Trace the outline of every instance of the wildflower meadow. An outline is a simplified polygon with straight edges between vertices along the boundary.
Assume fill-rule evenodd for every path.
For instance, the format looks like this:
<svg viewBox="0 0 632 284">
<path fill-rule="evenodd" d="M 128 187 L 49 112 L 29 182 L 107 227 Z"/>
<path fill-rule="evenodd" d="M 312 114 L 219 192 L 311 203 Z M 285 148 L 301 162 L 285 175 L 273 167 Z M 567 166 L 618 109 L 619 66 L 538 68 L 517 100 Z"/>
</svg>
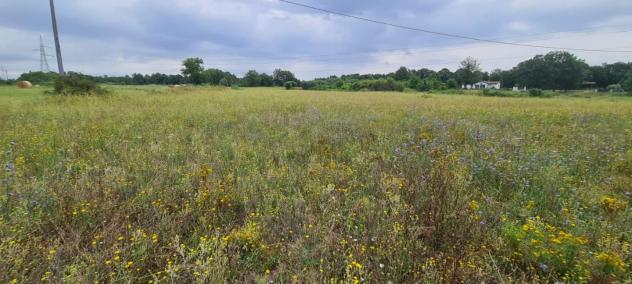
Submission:
<svg viewBox="0 0 632 284">
<path fill-rule="evenodd" d="M 59 97 L 44 95 L 42 89 L 0 88 L 0 283 L 390 283 L 525 282 L 607 283 L 632 282 L 632 98 L 615 96 L 528 98 L 412 93 L 363 93 L 285 90 L 279 88 L 151 87 L 109 87 L 107 96 Z"/>
</svg>

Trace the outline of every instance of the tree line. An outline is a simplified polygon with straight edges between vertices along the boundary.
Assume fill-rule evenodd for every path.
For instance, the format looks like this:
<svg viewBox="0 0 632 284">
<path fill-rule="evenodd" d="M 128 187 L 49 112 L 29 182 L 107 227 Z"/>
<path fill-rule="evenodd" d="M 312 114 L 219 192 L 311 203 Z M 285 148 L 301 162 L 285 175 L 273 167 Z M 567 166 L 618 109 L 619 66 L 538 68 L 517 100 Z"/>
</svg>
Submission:
<svg viewBox="0 0 632 284">
<path fill-rule="evenodd" d="M 453 72 L 446 68 L 436 71 L 427 68 L 413 69 L 401 67 L 394 72 L 386 74 L 352 74 L 301 81 L 289 70 L 275 69 L 272 74 L 260 73 L 255 70 L 250 70 L 241 78 L 229 72 L 213 68 L 205 69 L 203 60 L 199 58 L 190 58 L 183 60 L 181 74 L 171 75 L 156 73 L 150 75 L 136 74 L 122 76 L 93 76 L 76 73 L 71 74 L 99 83 L 126 85 L 180 85 L 184 84 L 259 87 L 283 86 L 287 88 L 300 87 L 307 90 L 342 90 L 357 91 L 361 90 L 382 91 L 402 91 L 407 88 L 421 91 L 455 89 L 467 84 L 471 84 L 481 81 L 501 81 L 503 88 L 522 87 L 555 90 L 571 90 L 583 87 L 585 82 L 591 82 L 590 87 L 603 89 L 632 91 L 632 62 L 626 63 L 621 62 L 591 66 L 571 53 L 560 51 L 555 51 L 542 55 L 538 55 L 520 63 L 512 69 L 506 70 L 497 69 L 490 72 L 482 71 L 478 60 L 469 57 L 462 61 L 459 68 Z M 57 73 L 28 72 L 22 75 L 17 79 L 30 81 L 34 84 L 47 84 L 56 80 Z"/>
</svg>

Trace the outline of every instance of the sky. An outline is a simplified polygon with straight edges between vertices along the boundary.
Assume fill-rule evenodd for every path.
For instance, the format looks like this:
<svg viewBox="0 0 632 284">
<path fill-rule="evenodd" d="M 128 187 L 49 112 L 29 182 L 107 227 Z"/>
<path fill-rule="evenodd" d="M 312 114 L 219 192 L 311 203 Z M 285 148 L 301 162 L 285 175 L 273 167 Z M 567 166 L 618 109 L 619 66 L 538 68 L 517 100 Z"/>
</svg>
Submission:
<svg viewBox="0 0 632 284">
<path fill-rule="evenodd" d="M 443 37 L 360 21 L 295 6 L 274 0 L 55 0 L 65 69 L 95 75 L 121 75 L 135 73 L 179 73 L 183 58 L 196 57 L 204 58 L 205 68 L 217 68 L 242 75 L 249 70 L 270 73 L 277 68 L 289 69 L 302 79 L 354 73 L 385 73 L 394 71 L 401 66 L 438 70 L 442 68 L 457 69 L 460 61 L 469 56 L 479 59 L 483 70 L 508 69 L 533 56 L 551 51 L 546 49 L 500 45 Z M 504 41 L 561 47 L 616 50 L 632 50 L 632 0 L 454 0 L 295 0 L 301 3 L 396 24 L 436 31 Z M 0 62 L 9 72 L 9 77 L 16 78 L 20 73 L 40 70 L 39 36 L 43 35 L 46 46 L 54 47 L 48 0 L 1 0 L 0 5 Z M 592 65 L 632 60 L 632 53 L 572 52 Z M 52 70 L 57 70 L 55 57 L 47 59 Z M 52 47 L 46 51 L 54 55 Z"/>
</svg>

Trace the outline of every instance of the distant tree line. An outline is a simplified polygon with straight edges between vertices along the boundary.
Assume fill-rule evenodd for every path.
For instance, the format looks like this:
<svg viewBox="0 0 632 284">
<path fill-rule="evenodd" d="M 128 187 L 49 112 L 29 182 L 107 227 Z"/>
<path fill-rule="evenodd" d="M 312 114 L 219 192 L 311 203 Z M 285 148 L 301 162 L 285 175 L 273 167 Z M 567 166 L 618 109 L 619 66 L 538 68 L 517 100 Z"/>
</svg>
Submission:
<svg viewBox="0 0 632 284">
<path fill-rule="evenodd" d="M 591 87 L 620 91 L 624 90 L 632 92 L 632 63 L 621 62 L 591 66 L 571 53 L 558 51 L 542 55 L 538 55 L 521 63 L 509 70 L 496 69 L 491 72 L 483 72 L 477 60 L 469 57 L 462 61 L 459 69 L 453 72 L 446 68 L 436 71 L 427 68 L 413 69 L 402 67 L 394 72 L 386 74 L 353 74 L 320 78 L 304 81 L 298 80 L 294 74 L 288 70 L 276 69 L 271 75 L 250 70 L 241 78 L 229 72 L 213 68 L 205 69 L 203 60 L 199 58 L 189 58 L 183 61 L 181 74 L 171 75 L 156 73 L 150 75 L 136 74 L 124 76 L 93 76 L 76 73 L 72 74 L 95 82 L 122 85 L 180 85 L 185 84 L 254 87 L 284 87 L 289 88 L 300 87 L 307 90 L 392 91 L 402 91 L 408 88 L 420 91 L 455 89 L 467 84 L 471 84 L 481 81 L 501 81 L 504 88 L 521 87 L 555 90 L 568 90 L 581 88 L 584 82 L 592 82 Z M 39 85 L 50 84 L 57 79 L 57 73 L 30 72 L 21 75 L 17 80 L 26 80 Z M 0 80 L 0 84 L 7 82 Z"/>
<path fill-rule="evenodd" d="M 436 71 L 425 68 L 415 70 L 401 67 L 393 73 L 387 74 L 369 74 L 363 75 L 357 74 L 329 77 L 306 81 L 301 84 L 304 89 L 324 90 L 328 89 L 351 90 L 373 90 L 371 83 L 379 81 L 390 82 L 387 86 L 380 84 L 379 90 L 402 90 L 408 88 L 422 91 L 452 89 L 459 88 L 463 85 L 484 81 L 501 81 L 504 88 L 523 87 L 553 90 L 569 90 L 581 88 L 584 82 L 592 82 L 591 87 L 615 90 L 623 90 L 632 91 L 632 63 L 623 63 L 605 64 L 598 66 L 590 66 L 574 55 L 567 52 L 556 51 L 543 55 L 538 55 L 531 59 L 522 62 L 510 70 L 503 70 L 497 69 L 491 72 L 483 72 L 478 61 L 469 57 L 462 61 L 460 68 L 453 72 L 446 68 Z"/>
</svg>

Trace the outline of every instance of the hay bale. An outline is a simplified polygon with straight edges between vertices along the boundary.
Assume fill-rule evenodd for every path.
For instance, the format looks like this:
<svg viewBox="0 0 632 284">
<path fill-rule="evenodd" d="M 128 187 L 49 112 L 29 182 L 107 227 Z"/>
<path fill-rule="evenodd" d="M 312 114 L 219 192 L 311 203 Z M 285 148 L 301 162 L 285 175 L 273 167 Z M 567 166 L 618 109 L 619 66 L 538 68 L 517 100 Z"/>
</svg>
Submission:
<svg viewBox="0 0 632 284">
<path fill-rule="evenodd" d="M 30 83 L 32 82 L 26 81 L 20 81 L 18 82 L 17 82 L 16 86 L 19 88 L 25 89 L 27 88 L 31 88 L 34 86 Z"/>
</svg>

